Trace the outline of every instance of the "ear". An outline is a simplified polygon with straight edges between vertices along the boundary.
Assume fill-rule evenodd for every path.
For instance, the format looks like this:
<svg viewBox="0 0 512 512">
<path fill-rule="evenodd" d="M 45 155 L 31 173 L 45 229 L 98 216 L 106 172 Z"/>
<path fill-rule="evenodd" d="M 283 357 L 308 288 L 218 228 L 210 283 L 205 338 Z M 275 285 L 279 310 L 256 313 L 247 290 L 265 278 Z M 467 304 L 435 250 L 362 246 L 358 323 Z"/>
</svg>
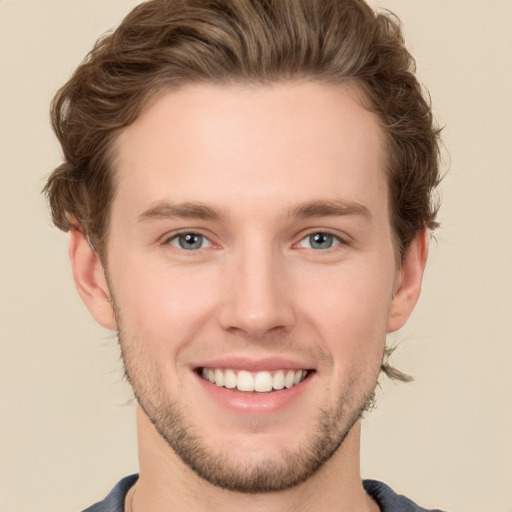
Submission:
<svg viewBox="0 0 512 512">
<path fill-rule="evenodd" d="M 402 327 L 406 322 L 411 314 L 419 298 L 422 280 L 428 254 L 428 248 L 427 231 L 423 230 L 412 242 L 405 255 L 399 271 L 396 278 L 394 292 L 390 308 L 387 330 L 388 333 L 396 331 Z"/>
<path fill-rule="evenodd" d="M 96 253 L 91 247 L 85 235 L 81 230 L 73 228 L 69 232 L 69 254 L 71 262 L 74 280 L 78 292 L 94 319 L 101 325 L 111 330 L 116 330 L 116 324 L 113 309 L 102 263 Z"/>
</svg>

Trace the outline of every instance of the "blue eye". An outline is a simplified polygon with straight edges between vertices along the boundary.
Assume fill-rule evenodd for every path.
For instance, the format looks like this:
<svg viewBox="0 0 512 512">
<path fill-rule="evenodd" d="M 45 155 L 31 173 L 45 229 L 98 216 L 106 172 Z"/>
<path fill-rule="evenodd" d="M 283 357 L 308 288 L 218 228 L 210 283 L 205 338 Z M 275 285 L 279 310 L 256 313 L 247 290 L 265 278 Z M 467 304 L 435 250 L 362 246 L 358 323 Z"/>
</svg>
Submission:
<svg viewBox="0 0 512 512">
<path fill-rule="evenodd" d="M 299 246 L 318 250 L 325 250 L 340 244 L 340 239 L 332 234 L 324 232 L 317 232 L 309 235 L 304 238 L 299 242 Z"/>
<path fill-rule="evenodd" d="M 195 233 L 182 233 L 172 238 L 169 242 L 171 246 L 190 251 L 206 248 L 204 247 L 210 247 L 211 244 L 207 238 L 202 235 Z"/>
</svg>

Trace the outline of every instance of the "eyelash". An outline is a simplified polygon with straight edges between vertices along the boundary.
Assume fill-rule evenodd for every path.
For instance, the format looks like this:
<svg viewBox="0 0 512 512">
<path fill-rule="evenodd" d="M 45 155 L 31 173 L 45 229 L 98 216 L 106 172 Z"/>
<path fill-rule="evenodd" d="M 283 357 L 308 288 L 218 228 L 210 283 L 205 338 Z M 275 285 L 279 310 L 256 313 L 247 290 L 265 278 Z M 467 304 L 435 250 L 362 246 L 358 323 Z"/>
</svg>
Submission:
<svg viewBox="0 0 512 512">
<path fill-rule="evenodd" d="M 319 251 L 324 252 L 334 248 L 340 245 L 347 244 L 340 236 L 333 233 L 329 231 L 323 230 L 313 231 L 308 233 L 300 239 L 297 245 L 301 244 L 304 241 L 309 239 L 311 244 L 311 238 L 315 236 L 320 235 L 331 237 L 334 244 L 326 248 L 320 249 L 319 247 L 316 251 L 314 247 L 306 247 L 309 249 L 315 250 L 315 252 Z"/>
<path fill-rule="evenodd" d="M 206 235 L 196 231 L 181 231 L 183 232 L 176 233 L 164 240 L 164 245 L 170 245 L 179 250 L 192 253 L 211 247 L 215 245 Z M 332 237 L 333 241 L 333 245 L 323 249 L 319 248 L 315 249 L 314 247 L 302 247 L 305 249 L 313 250 L 316 252 L 326 252 L 338 246 L 348 244 L 346 240 L 338 235 L 333 233 L 328 230 L 315 230 L 304 234 L 296 244 L 294 244 L 294 247 L 300 246 L 300 244 L 309 238 L 311 243 L 311 237 L 318 235 L 322 235 Z M 206 247 L 201 247 L 189 249 L 182 247 L 178 247 L 172 244 L 173 240 L 179 244 L 180 237 L 185 237 L 187 236 L 194 236 L 201 237 L 202 241 L 206 241 L 209 245 Z"/>
<path fill-rule="evenodd" d="M 180 237 L 184 237 L 191 236 L 201 237 L 203 241 L 208 241 L 209 247 L 214 245 L 210 239 L 205 235 L 199 232 L 193 231 L 185 231 L 174 234 L 170 237 L 166 238 L 164 242 L 165 245 L 170 245 L 174 247 L 179 250 L 182 250 L 188 252 L 196 252 L 196 250 L 200 250 L 206 247 L 201 247 L 197 249 L 186 249 L 183 247 L 177 247 L 172 244 L 173 241 L 179 242 Z"/>
</svg>

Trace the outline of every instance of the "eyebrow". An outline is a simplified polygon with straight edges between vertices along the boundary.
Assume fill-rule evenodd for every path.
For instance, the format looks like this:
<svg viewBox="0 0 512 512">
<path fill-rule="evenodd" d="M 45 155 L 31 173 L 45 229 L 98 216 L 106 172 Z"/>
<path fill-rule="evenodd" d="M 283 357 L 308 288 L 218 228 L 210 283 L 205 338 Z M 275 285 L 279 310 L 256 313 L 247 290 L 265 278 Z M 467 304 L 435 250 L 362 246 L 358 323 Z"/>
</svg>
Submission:
<svg viewBox="0 0 512 512">
<path fill-rule="evenodd" d="M 172 203 L 167 201 L 159 201 L 151 206 L 140 215 L 138 221 L 142 222 L 155 219 L 161 219 L 184 218 L 210 220 L 216 220 L 225 219 L 226 215 L 219 209 L 197 202 Z M 368 208 L 360 203 L 338 199 L 333 200 L 314 200 L 301 203 L 290 210 L 289 215 L 290 218 L 299 218 L 303 219 L 307 218 L 327 216 L 353 216 L 358 215 L 371 220 L 372 216 Z"/>
<path fill-rule="evenodd" d="M 155 219 L 188 218 L 194 219 L 215 220 L 221 219 L 225 217 L 224 213 L 220 210 L 200 203 L 193 202 L 173 203 L 165 201 L 161 201 L 154 204 L 139 216 L 139 222 L 142 222 Z"/>
<path fill-rule="evenodd" d="M 314 200 L 302 203 L 293 208 L 289 214 L 290 217 L 301 218 L 306 218 L 328 216 L 334 216 L 338 217 L 345 216 L 362 216 L 368 220 L 372 220 L 372 216 L 370 210 L 365 206 L 359 203 L 355 202 L 338 199 L 332 200 Z"/>
</svg>

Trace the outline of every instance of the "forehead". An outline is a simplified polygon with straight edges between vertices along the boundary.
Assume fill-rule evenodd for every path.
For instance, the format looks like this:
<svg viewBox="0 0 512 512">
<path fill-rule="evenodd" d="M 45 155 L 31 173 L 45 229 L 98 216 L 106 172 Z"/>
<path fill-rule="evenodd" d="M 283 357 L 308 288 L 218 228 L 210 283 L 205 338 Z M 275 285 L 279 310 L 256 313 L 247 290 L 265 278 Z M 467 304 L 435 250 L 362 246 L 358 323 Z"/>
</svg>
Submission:
<svg viewBox="0 0 512 512">
<path fill-rule="evenodd" d="M 165 200 L 215 202 L 229 210 L 230 206 L 253 208 L 258 204 L 275 208 L 279 205 L 288 209 L 296 203 L 314 199 L 343 199 L 383 206 L 388 199 L 384 166 L 384 137 L 376 116 L 362 106 L 360 93 L 354 86 L 328 85 L 315 82 L 292 82 L 269 85 L 240 85 L 220 86 L 208 84 L 196 84 L 158 94 L 135 122 L 120 134 L 115 147 L 118 188 L 113 211 L 121 204 L 129 204 L 132 211 L 143 209 L 152 203 Z M 244 204 L 234 204 L 234 199 L 244 197 Z"/>
</svg>

